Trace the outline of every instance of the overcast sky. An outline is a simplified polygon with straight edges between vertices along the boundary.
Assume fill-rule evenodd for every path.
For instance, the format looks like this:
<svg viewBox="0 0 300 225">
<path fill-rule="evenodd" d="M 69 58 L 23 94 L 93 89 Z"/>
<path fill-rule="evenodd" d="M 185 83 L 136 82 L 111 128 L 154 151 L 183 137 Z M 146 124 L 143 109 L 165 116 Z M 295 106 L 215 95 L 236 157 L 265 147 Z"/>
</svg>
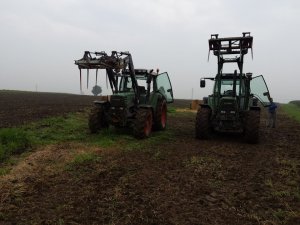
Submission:
<svg viewBox="0 0 300 225">
<path fill-rule="evenodd" d="M 253 0 L 249 1 L 235 0 L 183 0 L 66 0 L 0 0 L 0 89 L 12 89 L 17 90 L 42 91 L 72 93 L 79 93 L 79 70 L 74 64 L 74 60 L 82 57 L 85 50 L 96 51 L 130 51 L 136 68 L 158 68 L 162 71 L 168 72 L 172 82 L 175 98 L 192 98 L 201 98 L 211 91 L 209 86 L 205 89 L 200 89 L 199 84 L 200 76 L 215 76 L 217 69 L 216 58 L 211 54 L 209 63 L 207 62 L 208 48 L 208 40 L 211 34 L 219 33 L 220 37 L 233 36 L 239 36 L 245 31 L 249 31 L 254 38 L 253 46 L 254 54 L 254 60 L 248 54 L 245 59 L 244 72 L 251 72 L 255 75 L 264 75 L 274 100 L 284 102 L 300 98 L 300 75 L 298 71 L 300 47 L 299 43 L 300 29 L 300 0 Z M 95 75 L 93 74 L 88 91 L 85 84 L 83 91 L 87 94 L 91 94 L 91 89 L 94 83 Z M 105 89 L 105 76 L 103 72 L 99 84 Z M 224 66 L 224 72 L 233 72 L 233 67 L 228 70 Z"/>
</svg>

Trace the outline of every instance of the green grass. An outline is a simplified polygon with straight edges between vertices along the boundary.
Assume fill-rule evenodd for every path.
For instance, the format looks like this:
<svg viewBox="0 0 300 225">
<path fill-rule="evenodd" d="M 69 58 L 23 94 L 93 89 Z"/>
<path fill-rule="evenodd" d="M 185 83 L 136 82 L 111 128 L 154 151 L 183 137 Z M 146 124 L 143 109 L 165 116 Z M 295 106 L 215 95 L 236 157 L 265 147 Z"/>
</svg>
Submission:
<svg viewBox="0 0 300 225">
<path fill-rule="evenodd" d="M 76 141 L 85 140 L 88 136 L 86 117 L 86 115 L 80 114 L 71 114 L 66 117 L 53 117 L 41 120 L 42 121 L 35 122 L 28 125 L 23 128 L 28 134 L 31 138 L 34 144 L 49 144 L 56 143 L 64 141 Z"/>
<path fill-rule="evenodd" d="M 289 224 L 289 221 L 292 221 L 293 218 L 298 218 L 300 214 L 299 210 L 292 211 L 289 205 L 292 200 L 296 204 L 300 203 L 300 198 L 299 179 L 300 175 L 298 169 L 299 165 L 299 161 L 296 159 L 291 159 L 283 157 L 278 157 L 275 162 L 277 163 L 276 170 L 273 171 L 275 177 L 272 179 L 271 177 L 265 179 L 264 184 L 266 189 L 265 193 L 271 196 L 271 198 L 283 205 L 279 208 L 271 212 L 273 217 L 276 225 L 278 223 L 283 224 Z"/>
<path fill-rule="evenodd" d="M 173 114 L 171 113 L 176 113 L 176 108 L 171 106 L 169 106 L 167 110 L 167 112 Z"/>
<path fill-rule="evenodd" d="M 162 141 L 172 141 L 173 136 L 172 132 L 168 130 L 160 132 L 153 132 L 150 138 L 143 140 L 138 140 L 132 136 L 131 129 L 127 128 L 115 128 L 111 126 L 109 129 L 103 130 L 96 134 L 92 134 L 89 132 L 87 120 L 88 112 L 82 113 L 73 113 L 63 117 L 63 116 L 54 117 L 43 119 L 39 121 L 28 124 L 18 128 L 10 128 L 0 129 L 0 162 L 7 162 L 12 155 L 20 154 L 29 149 L 50 144 L 55 144 L 63 142 L 79 142 L 91 146 L 98 146 L 104 148 L 110 147 L 115 145 L 117 146 L 121 146 L 123 150 L 127 151 L 138 150 L 144 150 L 151 146 L 155 145 L 159 146 Z M 171 109 L 175 112 L 176 110 Z"/>
<path fill-rule="evenodd" d="M 10 169 L 8 168 L 0 168 L 0 177 L 5 175 L 9 173 Z"/>
<path fill-rule="evenodd" d="M 21 153 L 28 149 L 31 145 L 31 143 L 29 135 L 23 130 L 19 128 L 6 128 L 4 129 L 0 129 L 0 162 L 2 162 L 7 159 L 12 155 Z"/>
<path fill-rule="evenodd" d="M 285 219 L 287 216 L 287 211 L 281 210 L 283 209 L 279 209 L 275 211 L 273 211 L 273 215 L 276 219 L 280 220 L 280 221 Z"/>
<path fill-rule="evenodd" d="M 66 117 L 54 117 L 45 119 L 35 122 L 29 124 L 18 128 L 4 128 L 0 129 L 0 163 L 8 161 L 11 156 L 25 152 L 29 149 L 37 147 L 42 145 L 53 144 L 61 142 L 70 141 L 89 141 L 93 138 L 88 138 L 89 136 L 85 114 L 71 114 Z"/>
<path fill-rule="evenodd" d="M 290 104 L 282 104 L 282 107 L 285 112 L 292 118 L 299 122 L 300 122 L 300 104 L 297 105 L 292 103 L 288 103 Z"/>
<path fill-rule="evenodd" d="M 68 163 L 66 169 L 71 171 L 74 170 L 75 170 L 83 166 L 98 162 L 101 160 L 101 157 L 94 153 L 90 152 L 83 152 L 85 153 L 80 153 L 76 155 L 75 156 L 72 161 Z"/>
<path fill-rule="evenodd" d="M 300 100 L 293 100 L 295 101 L 291 101 L 290 103 L 296 105 L 300 107 Z"/>
<path fill-rule="evenodd" d="M 72 162 L 72 164 L 78 165 L 79 163 L 79 165 L 84 164 L 88 162 L 97 161 L 98 159 L 98 158 L 94 153 L 86 152 L 85 153 L 81 153 L 75 156 Z"/>
</svg>

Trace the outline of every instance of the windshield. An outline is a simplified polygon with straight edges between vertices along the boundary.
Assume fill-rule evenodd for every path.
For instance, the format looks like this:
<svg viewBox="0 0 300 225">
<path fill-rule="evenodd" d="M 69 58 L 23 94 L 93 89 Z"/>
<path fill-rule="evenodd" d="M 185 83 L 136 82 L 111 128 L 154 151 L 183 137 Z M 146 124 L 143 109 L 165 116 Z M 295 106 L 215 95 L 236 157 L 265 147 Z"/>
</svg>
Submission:
<svg viewBox="0 0 300 225">
<path fill-rule="evenodd" d="M 126 76 L 122 76 L 120 80 L 119 87 L 119 91 L 122 92 L 126 92 L 133 91 L 132 85 L 132 81 L 130 77 Z"/>
<path fill-rule="evenodd" d="M 127 92 L 134 91 L 133 88 L 132 84 L 132 80 L 130 76 L 125 76 L 123 75 L 119 77 L 121 78 L 117 80 L 121 81 L 119 83 L 119 92 Z M 146 92 L 147 88 L 147 78 L 144 74 L 143 76 L 137 75 L 136 78 L 137 84 L 139 89 L 142 94 Z M 150 86 L 150 92 L 154 89 L 152 88 L 154 87 Z"/>
<path fill-rule="evenodd" d="M 233 93 L 233 85 L 234 81 L 230 79 L 225 79 L 227 80 L 221 80 L 221 87 L 220 94 L 222 95 L 226 95 L 231 96 Z M 236 94 L 238 97 L 239 93 L 240 85 L 240 80 L 236 80 Z M 244 92 L 244 87 L 242 86 L 241 92 L 242 96 Z"/>
</svg>

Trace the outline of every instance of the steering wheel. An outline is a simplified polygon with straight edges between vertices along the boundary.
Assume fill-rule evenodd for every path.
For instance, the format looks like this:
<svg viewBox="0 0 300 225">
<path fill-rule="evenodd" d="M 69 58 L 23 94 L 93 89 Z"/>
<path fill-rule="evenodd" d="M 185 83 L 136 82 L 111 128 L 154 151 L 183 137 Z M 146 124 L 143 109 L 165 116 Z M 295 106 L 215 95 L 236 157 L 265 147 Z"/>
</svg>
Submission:
<svg viewBox="0 0 300 225">
<path fill-rule="evenodd" d="M 233 94 L 233 90 L 226 90 L 225 92 L 224 90 L 224 95 L 232 95 Z"/>
</svg>

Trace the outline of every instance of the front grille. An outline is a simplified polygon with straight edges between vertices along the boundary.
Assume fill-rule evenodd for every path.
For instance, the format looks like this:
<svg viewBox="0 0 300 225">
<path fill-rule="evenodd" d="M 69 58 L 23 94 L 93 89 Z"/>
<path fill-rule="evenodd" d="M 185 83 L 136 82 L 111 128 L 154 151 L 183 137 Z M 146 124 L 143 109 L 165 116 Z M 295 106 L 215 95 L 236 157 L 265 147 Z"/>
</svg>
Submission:
<svg viewBox="0 0 300 225">
<path fill-rule="evenodd" d="M 236 103 L 235 101 L 230 99 L 231 100 L 223 99 L 220 104 L 220 108 L 219 112 L 220 114 L 219 119 L 222 120 L 235 120 L 236 118 Z"/>
<path fill-rule="evenodd" d="M 222 101 L 220 105 L 220 109 L 226 111 L 235 111 L 235 102 L 233 101 Z"/>
<path fill-rule="evenodd" d="M 114 95 L 111 97 L 110 103 L 111 101 L 111 106 L 114 107 L 126 107 L 126 97 L 122 96 Z"/>
</svg>

